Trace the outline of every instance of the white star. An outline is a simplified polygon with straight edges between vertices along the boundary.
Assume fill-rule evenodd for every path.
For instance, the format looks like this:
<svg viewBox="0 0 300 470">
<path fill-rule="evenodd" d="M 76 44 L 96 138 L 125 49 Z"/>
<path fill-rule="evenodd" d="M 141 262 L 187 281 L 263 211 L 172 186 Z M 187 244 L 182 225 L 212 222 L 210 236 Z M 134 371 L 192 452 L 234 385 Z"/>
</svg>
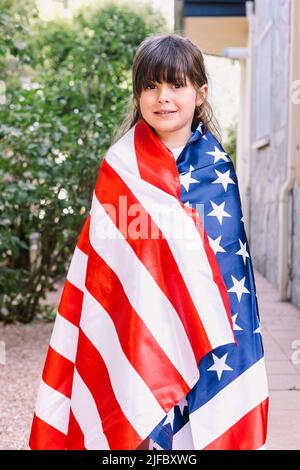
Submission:
<svg viewBox="0 0 300 470">
<path fill-rule="evenodd" d="M 237 279 L 232 275 L 231 274 L 232 280 L 234 285 L 227 291 L 230 292 L 236 293 L 237 296 L 239 301 L 240 302 L 242 295 L 242 294 L 246 293 L 250 294 L 250 293 L 246 287 L 244 286 L 245 278 L 244 276 L 240 281 Z"/>
<path fill-rule="evenodd" d="M 244 223 L 244 218 L 243 216 L 240 220 Z"/>
<path fill-rule="evenodd" d="M 191 207 L 190 204 L 190 203 L 191 202 L 187 201 L 183 204 L 187 206 L 187 207 Z"/>
<path fill-rule="evenodd" d="M 189 405 L 188 404 L 186 397 L 184 397 L 184 398 L 180 400 L 178 404 L 175 406 L 178 406 L 180 410 L 182 416 L 183 414 L 184 408 Z"/>
<path fill-rule="evenodd" d="M 237 318 L 238 314 L 237 312 L 236 314 L 232 316 L 233 326 L 233 330 L 243 330 L 243 328 L 242 328 L 238 325 L 236 323 Z"/>
<path fill-rule="evenodd" d="M 218 376 L 219 382 L 224 371 L 232 371 L 233 369 L 229 367 L 226 363 L 226 358 L 227 360 L 228 353 L 225 354 L 225 355 L 220 358 L 218 358 L 213 352 L 212 354 L 214 362 L 214 364 L 207 370 L 210 371 L 216 371 Z"/>
<path fill-rule="evenodd" d="M 207 215 L 209 216 L 213 216 L 217 217 L 220 224 L 222 225 L 222 221 L 223 217 L 233 217 L 225 211 L 224 212 L 225 201 L 219 205 L 219 206 L 212 201 L 209 202 L 212 204 L 213 210 Z"/>
<path fill-rule="evenodd" d="M 163 423 L 164 426 L 168 424 L 170 424 L 172 429 L 173 429 L 174 417 L 174 407 L 168 412 L 167 417 L 165 421 Z"/>
<path fill-rule="evenodd" d="M 215 172 L 218 176 L 218 178 L 211 183 L 216 184 L 222 184 L 225 191 L 226 192 L 229 184 L 235 184 L 235 182 L 229 177 L 230 171 L 229 169 L 226 173 L 222 173 L 217 170 L 215 170 Z"/>
<path fill-rule="evenodd" d="M 221 236 L 215 239 L 213 239 L 208 236 L 209 242 L 209 243 L 215 254 L 217 254 L 219 252 L 225 252 L 227 251 L 223 249 L 220 244 L 221 238 Z"/>
<path fill-rule="evenodd" d="M 204 123 L 200 122 L 199 123 L 196 129 L 197 130 L 202 134 L 203 133 L 202 130 L 202 124 Z"/>
<path fill-rule="evenodd" d="M 198 183 L 201 182 L 191 177 L 191 173 L 194 169 L 192 165 L 190 165 L 190 171 L 182 175 L 180 175 L 180 181 L 181 185 L 183 185 L 186 191 L 189 191 L 189 188 L 190 184 L 194 183 Z"/>
<path fill-rule="evenodd" d="M 226 152 L 222 152 L 217 146 L 214 146 L 214 151 L 212 152 L 205 152 L 208 154 L 214 156 L 214 163 L 215 163 L 221 159 L 227 162 L 229 159 L 230 158 L 226 157 L 227 153 Z"/>
<path fill-rule="evenodd" d="M 152 439 L 150 439 L 149 451 L 150 450 L 164 450 L 163 448 L 158 445 L 156 441 L 152 441 Z"/>
<path fill-rule="evenodd" d="M 258 327 L 255 331 L 252 332 L 255 333 L 261 334 L 260 323 Z"/>
<path fill-rule="evenodd" d="M 247 257 L 250 258 L 249 254 L 246 249 L 246 242 L 243 244 L 239 238 L 240 248 L 240 250 L 238 252 L 234 253 L 243 257 L 244 265 L 246 265 L 246 259 Z"/>
<path fill-rule="evenodd" d="M 204 123 L 200 122 L 196 130 L 200 130 L 199 131 L 201 134 L 202 138 L 206 140 L 207 142 L 207 138 L 205 134 L 203 136 L 203 131 L 202 126 L 203 124 Z"/>
</svg>

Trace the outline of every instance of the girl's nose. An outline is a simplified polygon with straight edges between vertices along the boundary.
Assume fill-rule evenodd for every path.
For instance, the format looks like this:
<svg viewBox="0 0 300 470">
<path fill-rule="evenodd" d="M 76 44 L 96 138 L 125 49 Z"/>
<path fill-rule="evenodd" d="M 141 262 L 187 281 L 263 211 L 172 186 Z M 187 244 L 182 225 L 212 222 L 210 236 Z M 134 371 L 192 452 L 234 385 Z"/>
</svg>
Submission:
<svg viewBox="0 0 300 470">
<path fill-rule="evenodd" d="M 158 101 L 161 102 L 169 101 L 168 90 L 166 87 L 162 87 L 159 91 Z"/>
</svg>

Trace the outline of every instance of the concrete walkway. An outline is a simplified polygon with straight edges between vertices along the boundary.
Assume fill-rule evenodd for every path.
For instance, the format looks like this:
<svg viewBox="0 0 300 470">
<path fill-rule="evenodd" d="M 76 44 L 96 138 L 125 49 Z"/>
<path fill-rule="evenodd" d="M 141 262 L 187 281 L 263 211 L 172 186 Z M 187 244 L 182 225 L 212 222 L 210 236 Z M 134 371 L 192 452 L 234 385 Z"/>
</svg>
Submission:
<svg viewBox="0 0 300 470">
<path fill-rule="evenodd" d="M 277 292 L 259 273 L 255 272 L 255 277 L 261 321 L 261 326 L 270 391 L 270 403 L 269 426 L 267 444 L 267 449 L 290 450 L 300 450 L 300 311 L 288 302 L 279 302 L 277 298 Z"/>
</svg>

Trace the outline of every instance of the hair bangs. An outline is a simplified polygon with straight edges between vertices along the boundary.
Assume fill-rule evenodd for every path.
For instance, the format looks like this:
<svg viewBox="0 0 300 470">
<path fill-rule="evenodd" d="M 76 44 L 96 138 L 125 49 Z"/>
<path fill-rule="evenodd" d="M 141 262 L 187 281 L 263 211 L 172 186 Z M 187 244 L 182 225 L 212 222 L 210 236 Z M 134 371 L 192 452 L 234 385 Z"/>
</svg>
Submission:
<svg viewBox="0 0 300 470">
<path fill-rule="evenodd" d="M 170 48 L 157 47 L 154 51 L 151 51 L 151 58 L 146 55 L 139 65 L 136 76 L 137 89 L 136 90 L 139 96 L 144 88 L 145 89 L 149 84 L 166 82 L 169 83 L 178 83 L 184 87 L 186 84 L 186 77 L 192 78 L 191 75 L 186 58 L 180 51 L 179 48 L 174 47 Z"/>
</svg>

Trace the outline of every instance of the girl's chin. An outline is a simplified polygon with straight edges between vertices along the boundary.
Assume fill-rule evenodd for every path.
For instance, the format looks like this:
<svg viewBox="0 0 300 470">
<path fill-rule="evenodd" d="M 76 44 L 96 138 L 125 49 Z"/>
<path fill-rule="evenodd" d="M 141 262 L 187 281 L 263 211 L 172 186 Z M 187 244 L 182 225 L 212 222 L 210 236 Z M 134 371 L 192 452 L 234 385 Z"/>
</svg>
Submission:
<svg viewBox="0 0 300 470">
<path fill-rule="evenodd" d="M 166 127 L 171 127 L 175 125 L 178 126 L 178 123 L 180 126 L 180 122 L 177 121 L 179 120 L 173 117 L 174 118 L 170 118 L 160 119 L 160 118 L 152 120 L 153 126 L 165 128 Z"/>
</svg>

